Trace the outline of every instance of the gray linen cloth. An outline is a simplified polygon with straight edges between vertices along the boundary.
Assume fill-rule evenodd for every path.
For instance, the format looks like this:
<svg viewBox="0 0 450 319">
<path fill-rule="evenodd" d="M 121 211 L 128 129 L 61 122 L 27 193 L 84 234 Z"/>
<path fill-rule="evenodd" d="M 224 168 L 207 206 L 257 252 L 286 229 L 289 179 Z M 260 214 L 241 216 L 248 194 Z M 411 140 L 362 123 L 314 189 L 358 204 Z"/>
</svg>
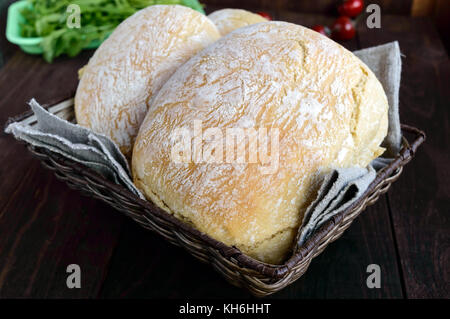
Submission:
<svg viewBox="0 0 450 319">
<path fill-rule="evenodd" d="M 144 199 L 142 193 L 134 186 L 127 161 L 121 153 L 115 143 L 105 136 L 64 120 L 48 112 L 33 99 L 29 103 L 37 119 L 37 125 L 32 126 L 19 122 L 14 122 L 8 125 L 4 132 L 13 134 L 16 139 L 22 140 L 36 146 L 43 147 L 89 167 L 114 182 L 124 186 L 139 197 Z M 310 205 L 305 213 L 302 225 L 299 230 L 297 240 L 300 245 L 306 241 L 318 228 L 330 218 L 350 205 L 365 191 L 376 175 L 376 170 L 381 169 L 390 162 L 388 158 L 376 160 L 366 168 L 357 167 L 337 169 L 323 177 L 323 181 L 315 201 Z M 398 110 L 398 95 L 401 67 L 399 47 L 397 41 L 387 44 L 353 52 L 371 68 L 382 84 L 387 95 L 390 107 L 389 112 L 389 131 L 383 145 L 387 148 L 386 154 L 390 155 L 398 153 L 401 137 Z"/>
<path fill-rule="evenodd" d="M 36 117 L 37 125 L 33 126 L 27 125 L 20 122 L 14 122 L 8 125 L 5 130 L 6 133 L 12 133 L 16 139 L 25 141 L 35 146 L 41 147 L 57 153 L 84 165 L 94 170 L 115 183 L 121 184 L 144 200 L 143 195 L 133 184 L 128 163 L 116 144 L 108 137 L 62 119 L 52 114 L 46 110 L 33 99 L 29 103 L 29 104 Z"/>
</svg>

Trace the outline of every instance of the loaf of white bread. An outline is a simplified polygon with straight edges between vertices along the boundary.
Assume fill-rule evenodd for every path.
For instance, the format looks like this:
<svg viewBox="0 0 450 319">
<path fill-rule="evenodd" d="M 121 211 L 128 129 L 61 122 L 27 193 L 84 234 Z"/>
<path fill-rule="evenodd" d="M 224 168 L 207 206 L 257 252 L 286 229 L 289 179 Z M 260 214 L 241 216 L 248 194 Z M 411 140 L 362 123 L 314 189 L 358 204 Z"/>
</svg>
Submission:
<svg viewBox="0 0 450 319">
<path fill-rule="evenodd" d="M 215 11 L 208 15 L 208 17 L 217 27 L 221 35 L 223 36 L 239 28 L 250 25 L 258 23 L 267 21 L 265 18 L 258 14 L 253 13 L 249 11 L 241 9 L 236 9 L 228 8 Z"/>
<path fill-rule="evenodd" d="M 264 22 L 238 29 L 210 45 L 179 68 L 153 98 L 147 114 L 141 126 L 133 149 L 132 166 L 134 182 L 147 198 L 168 212 L 214 238 L 227 244 L 235 246 L 248 255 L 267 263 L 281 263 L 289 254 L 306 208 L 314 199 L 323 173 L 337 167 L 365 166 L 384 152 L 380 145 L 387 132 L 388 120 L 388 104 L 383 88 L 369 68 L 345 48 L 318 33 L 297 25 L 283 22 Z M 225 147 L 221 149 L 209 138 L 195 139 L 209 128 L 215 128 L 224 134 L 228 128 L 266 129 L 267 135 L 270 163 L 260 157 L 255 161 L 248 160 L 251 149 L 250 137 L 238 145 L 247 148 L 247 161 L 237 163 L 225 159 Z M 195 149 L 210 150 L 210 154 L 222 156 L 223 161 L 205 161 L 201 156 L 183 161 L 174 160 L 174 135 L 181 127 L 193 133 L 187 136 L 187 146 L 197 143 Z M 106 99 L 110 104 L 124 95 L 129 97 L 135 92 L 123 92 L 119 86 L 112 96 L 98 85 L 90 87 L 91 94 Z M 114 52 L 108 52 L 103 58 L 101 50 L 94 59 L 96 65 L 103 59 L 114 59 Z M 146 76 L 143 72 L 137 72 L 127 80 L 132 82 Z M 115 80 L 103 73 L 105 83 Z M 149 96 L 154 94 L 153 88 L 149 85 Z M 96 68 L 90 72 L 100 72 L 104 68 Z M 121 128 L 117 125 L 111 125 L 110 130 Z M 200 134 L 194 126 L 201 124 Z M 156 72 L 145 78 L 151 80 Z M 143 58 L 137 61 L 154 62 Z M 130 61 L 135 61 L 136 56 L 130 56 Z M 275 142 L 279 148 L 274 152 Z M 233 150 L 239 147 L 233 144 Z"/>
<path fill-rule="evenodd" d="M 121 23 L 109 37 L 97 50 L 89 62 L 80 73 L 81 77 L 75 98 L 75 113 L 78 124 L 89 128 L 96 132 L 105 134 L 117 143 L 123 153 L 130 158 L 133 144 L 141 123 L 146 113 L 151 99 L 174 72 L 180 66 L 199 51 L 219 38 L 220 34 L 215 25 L 204 15 L 187 7 L 171 5 L 155 5 L 139 11 Z"/>
</svg>

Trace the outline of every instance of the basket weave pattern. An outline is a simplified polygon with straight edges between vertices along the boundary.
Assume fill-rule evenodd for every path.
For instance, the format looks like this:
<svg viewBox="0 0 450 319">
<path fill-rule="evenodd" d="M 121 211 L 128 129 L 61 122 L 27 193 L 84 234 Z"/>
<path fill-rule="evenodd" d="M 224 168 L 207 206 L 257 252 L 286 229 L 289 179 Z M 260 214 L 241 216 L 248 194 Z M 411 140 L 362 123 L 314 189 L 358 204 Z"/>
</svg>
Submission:
<svg viewBox="0 0 450 319">
<path fill-rule="evenodd" d="M 415 136 L 411 143 L 403 137 L 403 146 L 397 157 L 389 166 L 378 172 L 376 178 L 359 200 L 325 224 L 301 247 L 297 247 L 291 257 L 282 265 L 269 265 L 253 259 L 240 252 L 237 248 L 228 246 L 198 231 L 191 226 L 184 223 L 162 210 L 152 203 L 142 200 L 122 186 L 114 184 L 90 169 L 50 151 L 26 144 L 32 154 L 39 158 L 44 166 L 54 171 L 57 178 L 64 181 L 72 188 L 80 191 L 84 194 L 102 200 L 133 219 L 143 227 L 161 235 L 171 243 L 184 248 L 198 259 L 211 265 L 232 284 L 247 289 L 255 296 L 265 296 L 273 293 L 292 283 L 304 274 L 313 258 L 320 254 L 330 243 L 339 238 L 357 216 L 368 206 L 376 202 L 380 195 L 386 192 L 394 181 L 398 179 L 403 170 L 403 166 L 412 159 L 417 148 L 425 140 L 425 133 L 413 127 L 402 125 L 403 134 L 410 133 Z M 73 100 L 70 99 L 48 107 L 49 111 L 65 119 L 73 121 Z M 24 121 L 34 126 L 33 115 L 28 113 L 7 121 Z"/>
</svg>

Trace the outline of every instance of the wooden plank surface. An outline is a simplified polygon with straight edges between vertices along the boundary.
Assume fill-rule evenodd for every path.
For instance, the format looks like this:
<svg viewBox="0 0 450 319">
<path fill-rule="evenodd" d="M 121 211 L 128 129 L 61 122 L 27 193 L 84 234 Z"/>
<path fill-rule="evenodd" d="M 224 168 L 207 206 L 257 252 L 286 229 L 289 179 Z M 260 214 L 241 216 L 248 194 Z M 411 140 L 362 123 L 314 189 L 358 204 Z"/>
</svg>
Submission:
<svg viewBox="0 0 450 319">
<path fill-rule="evenodd" d="M 430 20 L 423 18 L 409 18 L 394 16 L 382 16 L 382 30 L 369 30 L 362 25 L 359 32 L 361 46 L 367 47 L 381 43 L 398 40 L 403 54 L 403 68 L 400 95 L 400 114 L 402 122 L 422 128 L 429 136 L 413 161 L 406 166 L 403 174 L 389 192 L 389 200 L 401 264 L 405 282 L 406 298 L 450 298 L 450 220 L 449 216 L 450 202 L 450 145 L 449 118 L 450 96 L 449 88 L 450 68 L 448 57 L 435 29 Z"/>
<path fill-rule="evenodd" d="M 99 201 L 83 197 L 55 178 L 53 173 L 43 168 L 22 145 L 15 141 L 1 130 L 0 136 L 0 190 L 0 297 L 68 297 L 92 297 L 97 295 L 107 271 L 107 266 L 117 241 L 123 217 L 113 209 Z M 77 81 L 77 69 L 85 63 L 92 52 L 85 52 L 76 59 L 60 59 L 53 64 L 47 64 L 41 57 L 27 55 L 17 50 L 0 71 L 0 123 L 4 124 L 9 117 L 16 115 L 28 109 L 25 102 L 33 97 L 42 102 L 50 101 L 61 96 L 67 96 L 76 89 Z M 82 281 L 83 289 L 68 289 L 66 285 L 66 267 L 73 263 L 80 265 L 82 272 Z"/>
<path fill-rule="evenodd" d="M 7 10 L 10 4 L 16 1 L 13 0 L 2 0 L 0 3 L 0 31 L 2 36 L 0 38 L 0 69 L 14 53 L 17 49 L 17 47 L 8 41 L 4 35 L 5 34 L 7 17 Z"/>
<path fill-rule="evenodd" d="M 429 136 L 428 141 L 389 193 L 389 200 L 385 197 L 369 208 L 357 219 L 341 239 L 329 246 L 324 253 L 314 260 L 303 278 L 270 298 L 364 298 L 449 297 L 449 258 L 448 217 L 449 197 L 448 114 L 449 96 L 448 90 L 449 68 L 448 59 L 433 27 L 427 20 L 383 16 L 381 31 L 367 30 L 362 24 L 358 29 L 358 38 L 343 44 L 351 50 L 399 39 L 402 50 L 405 54 L 401 96 L 402 121 L 425 128 Z M 186 252 L 165 242 L 162 238 L 143 229 L 99 201 L 83 197 L 60 182 L 11 137 L 1 133 L 0 202 L 0 297 L 166 297 L 247 298 L 249 294 L 228 284 L 208 266 L 197 261 Z M 87 61 L 92 52 L 87 51 L 75 59 L 61 58 L 49 66 L 40 57 L 26 55 L 1 38 L 0 49 L 6 63 L 0 70 L 0 122 L 4 123 L 8 117 L 18 114 L 27 108 L 24 102 L 33 97 L 43 102 L 52 101 L 55 97 L 72 93 L 77 84 L 76 70 Z M 307 26 L 319 23 L 328 24 L 334 18 L 321 15 L 300 14 L 276 10 L 269 12 L 277 19 L 300 23 Z M 66 268 L 69 263 L 78 263 L 82 269 L 82 289 L 68 290 L 65 285 Z M 382 271 L 382 289 L 368 289 L 365 284 L 367 266 L 371 263 L 380 264 Z"/>
</svg>

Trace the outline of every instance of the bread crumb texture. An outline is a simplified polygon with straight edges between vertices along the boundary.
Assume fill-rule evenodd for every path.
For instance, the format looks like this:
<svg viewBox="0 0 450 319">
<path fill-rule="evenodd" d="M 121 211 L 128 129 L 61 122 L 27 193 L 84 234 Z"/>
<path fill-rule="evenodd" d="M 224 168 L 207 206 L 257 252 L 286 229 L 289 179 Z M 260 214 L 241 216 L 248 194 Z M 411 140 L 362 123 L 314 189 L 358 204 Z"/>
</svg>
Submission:
<svg viewBox="0 0 450 319">
<path fill-rule="evenodd" d="M 78 124 L 90 128 L 96 132 L 105 134 L 114 140 L 125 155 L 130 156 L 136 135 L 147 111 L 150 100 L 179 66 L 186 62 L 189 58 L 220 37 L 218 30 L 210 20 L 200 13 L 184 6 L 170 5 L 155 5 L 139 11 L 121 23 L 104 43 L 98 48 L 88 64 L 80 73 L 81 78 L 75 97 L 75 111 Z"/>
<path fill-rule="evenodd" d="M 224 243 L 236 246 L 251 257 L 267 263 L 281 264 L 289 254 L 306 208 L 315 197 L 324 173 L 335 167 L 364 166 L 383 152 L 380 144 L 387 132 L 387 100 L 381 85 L 367 66 L 343 47 L 318 33 L 297 25 L 284 22 L 265 22 L 238 29 L 209 46 L 180 67 L 155 96 L 139 132 L 133 151 L 132 164 L 134 181 L 146 196 L 168 212 L 195 226 L 199 230 Z M 172 134 L 176 128 L 184 127 L 192 130 L 195 120 L 201 120 L 204 128 L 219 128 L 223 130 L 234 127 L 275 128 L 279 130 L 279 166 L 274 174 L 262 174 L 260 159 L 255 163 L 207 163 L 201 162 L 177 163 L 171 160 Z M 202 140 L 202 147 L 206 146 L 209 141 Z"/>
<path fill-rule="evenodd" d="M 217 27 L 221 35 L 223 36 L 239 28 L 250 25 L 258 23 L 267 21 L 265 18 L 258 14 L 253 13 L 245 10 L 239 9 L 232 9 L 228 8 L 224 9 L 215 11 L 208 15 L 211 20 Z"/>
</svg>

